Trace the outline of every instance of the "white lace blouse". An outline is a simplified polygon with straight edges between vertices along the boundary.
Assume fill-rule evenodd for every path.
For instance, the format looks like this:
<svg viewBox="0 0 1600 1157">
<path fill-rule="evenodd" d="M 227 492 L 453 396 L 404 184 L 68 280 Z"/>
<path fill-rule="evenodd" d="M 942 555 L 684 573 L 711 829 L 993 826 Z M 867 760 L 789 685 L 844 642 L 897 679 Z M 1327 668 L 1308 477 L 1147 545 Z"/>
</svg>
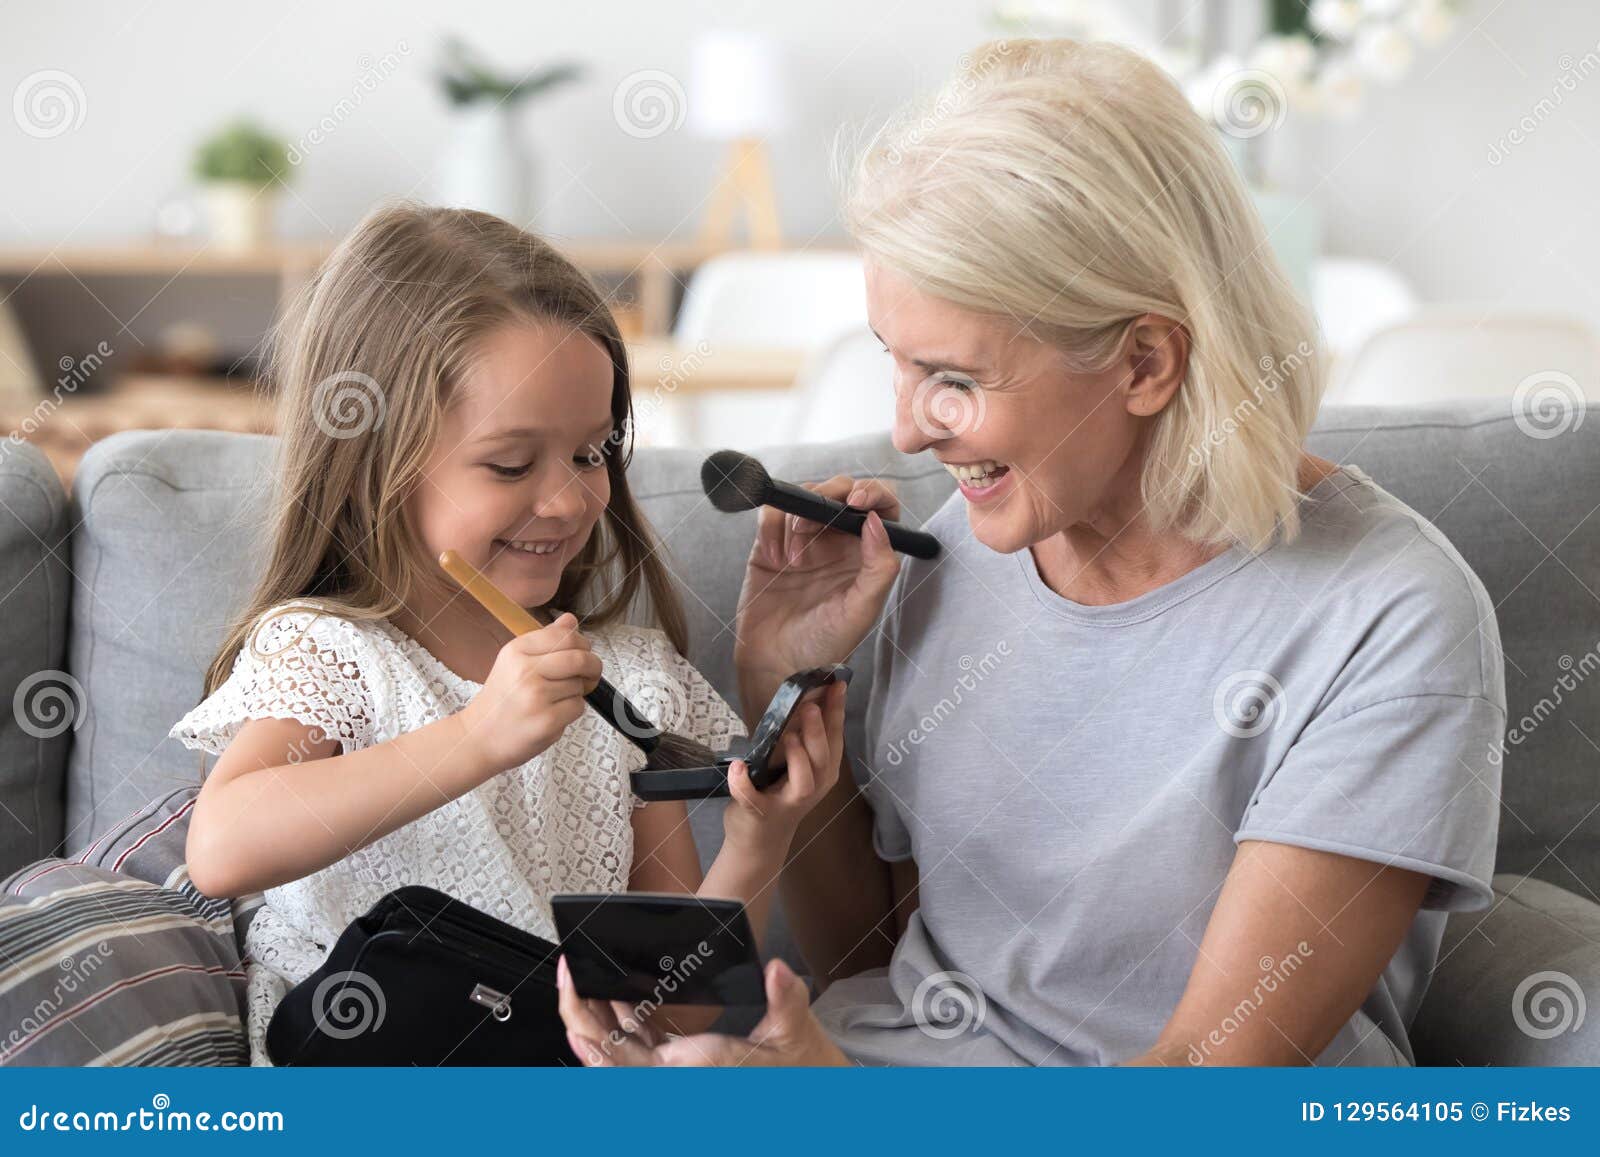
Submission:
<svg viewBox="0 0 1600 1157">
<path fill-rule="evenodd" d="M 625 891 L 632 865 L 631 795 L 627 773 L 644 765 L 643 754 L 590 709 L 545 752 L 306 878 L 268 890 L 246 937 L 249 1033 L 253 1064 L 267 1064 L 264 1032 L 286 990 L 319 966 L 343 929 L 390 890 L 409 884 L 427 884 L 533 934 L 555 941 L 549 898 L 559 892 Z M 219 755 L 248 719 L 294 718 L 340 741 L 344 753 L 384 742 L 459 711 L 483 685 L 458 677 L 422 645 L 384 620 L 363 623 L 306 608 L 269 614 L 241 650 L 229 679 L 170 729 L 187 747 Z M 745 730 L 737 715 L 658 630 L 618 624 L 586 632 L 608 678 L 657 724 L 720 750 Z"/>
</svg>

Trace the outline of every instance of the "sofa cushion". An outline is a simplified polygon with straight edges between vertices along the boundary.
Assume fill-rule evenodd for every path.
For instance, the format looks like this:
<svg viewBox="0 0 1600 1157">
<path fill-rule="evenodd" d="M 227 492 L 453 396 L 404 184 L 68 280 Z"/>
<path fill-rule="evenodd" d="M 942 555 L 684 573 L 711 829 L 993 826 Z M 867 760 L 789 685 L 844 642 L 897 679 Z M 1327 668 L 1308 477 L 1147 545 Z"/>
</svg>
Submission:
<svg viewBox="0 0 1600 1157">
<path fill-rule="evenodd" d="M 1600 405 L 1567 411 L 1562 422 L 1542 424 L 1504 400 L 1413 408 L 1351 407 L 1326 410 L 1310 442 L 1313 451 L 1341 462 L 1352 462 L 1440 528 L 1479 577 L 1494 604 L 1504 654 L 1508 733 L 1503 745 L 1502 804 L 1496 871 L 1537 876 L 1583 896 L 1600 896 L 1600 732 L 1600 497 Z"/>
<path fill-rule="evenodd" d="M 1600 1010 L 1590 1006 L 1600 995 L 1600 905 L 1540 880 L 1513 874 L 1500 874 L 1493 879 L 1494 904 L 1488 911 L 1456 913 L 1448 921 L 1428 992 L 1410 1031 L 1419 1065 L 1600 1066 Z"/>
<path fill-rule="evenodd" d="M 58 477 L 43 454 L 29 443 L 4 439 L 0 441 L 0 623 L 4 623 L 0 644 L 0 873 L 54 851 L 62 837 L 63 774 L 74 728 L 84 724 L 86 701 L 80 685 L 64 670 L 72 584 L 68 569 L 69 505 Z"/>
<path fill-rule="evenodd" d="M 185 789 L 150 803 L 97 838 L 77 860 L 46 859 L 19 870 L 0 886 L 0 1006 L 22 1013 L 0 1038 L 0 1065 L 243 1065 L 248 1057 L 242 1018 L 245 977 L 230 902 L 202 897 L 188 879 L 182 856 L 195 790 Z"/>
</svg>

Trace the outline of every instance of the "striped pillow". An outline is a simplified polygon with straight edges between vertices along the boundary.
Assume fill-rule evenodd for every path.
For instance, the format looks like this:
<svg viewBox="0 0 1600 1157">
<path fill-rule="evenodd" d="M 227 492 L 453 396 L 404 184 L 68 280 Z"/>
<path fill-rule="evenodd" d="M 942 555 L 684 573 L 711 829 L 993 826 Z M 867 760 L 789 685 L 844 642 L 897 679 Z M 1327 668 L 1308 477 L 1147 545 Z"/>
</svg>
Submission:
<svg viewBox="0 0 1600 1157">
<path fill-rule="evenodd" d="M 242 1019 L 245 979 L 230 901 L 206 898 L 193 887 L 182 861 L 188 820 L 197 789 L 187 787 L 145 807 L 114 828 L 73 861 L 49 858 L 19 870 L 0 886 L 0 1065 L 235 1065 L 249 1060 Z"/>
</svg>

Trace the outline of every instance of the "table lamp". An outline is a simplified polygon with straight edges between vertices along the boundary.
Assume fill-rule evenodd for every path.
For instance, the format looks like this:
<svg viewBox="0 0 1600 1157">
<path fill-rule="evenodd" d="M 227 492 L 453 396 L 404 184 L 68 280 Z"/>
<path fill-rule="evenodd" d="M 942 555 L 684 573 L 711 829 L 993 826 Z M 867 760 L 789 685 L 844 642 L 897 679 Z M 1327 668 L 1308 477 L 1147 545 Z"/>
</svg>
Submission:
<svg viewBox="0 0 1600 1157">
<path fill-rule="evenodd" d="M 727 142 L 727 152 L 709 201 L 702 236 L 709 248 L 731 248 L 737 215 L 744 210 L 753 249 L 777 249 L 782 243 L 765 139 L 784 129 L 788 119 L 788 98 L 778 46 L 760 35 L 742 32 L 720 31 L 703 34 L 693 46 L 688 114 L 692 131 L 703 138 Z"/>
</svg>

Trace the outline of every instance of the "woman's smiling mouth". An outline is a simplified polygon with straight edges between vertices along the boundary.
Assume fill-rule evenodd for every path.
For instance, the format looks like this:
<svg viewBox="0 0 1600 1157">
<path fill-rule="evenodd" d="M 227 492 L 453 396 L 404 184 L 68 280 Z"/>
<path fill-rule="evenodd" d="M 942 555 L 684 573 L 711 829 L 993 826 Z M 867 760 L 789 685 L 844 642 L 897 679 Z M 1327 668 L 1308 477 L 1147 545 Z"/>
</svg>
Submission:
<svg viewBox="0 0 1600 1157">
<path fill-rule="evenodd" d="M 982 502 L 998 496 L 1004 487 L 1011 472 L 1009 466 L 986 459 L 968 463 L 942 463 L 958 482 L 963 495 L 968 501 Z"/>
</svg>

